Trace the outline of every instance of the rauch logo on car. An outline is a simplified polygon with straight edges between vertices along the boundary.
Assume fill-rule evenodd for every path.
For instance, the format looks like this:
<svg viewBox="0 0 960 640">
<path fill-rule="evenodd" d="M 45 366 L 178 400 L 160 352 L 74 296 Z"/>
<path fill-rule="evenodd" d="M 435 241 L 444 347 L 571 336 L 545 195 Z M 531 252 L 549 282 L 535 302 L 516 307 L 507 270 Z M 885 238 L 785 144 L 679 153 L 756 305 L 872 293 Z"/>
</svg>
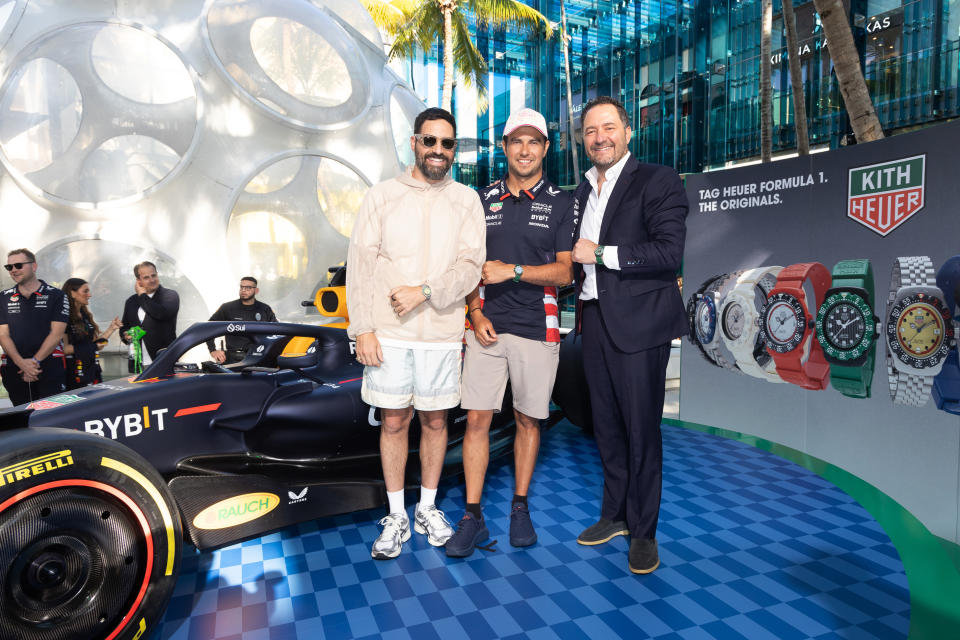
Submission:
<svg viewBox="0 0 960 640">
<path fill-rule="evenodd" d="M 848 216 L 884 237 L 898 227 L 924 207 L 925 154 L 912 157 L 850 169 L 848 184 Z"/>
<path fill-rule="evenodd" d="M 262 517 L 277 507 L 281 501 L 276 494 L 259 492 L 241 495 L 222 500 L 206 508 L 197 515 L 193 522 L 198 529 L 213 530 L 237 526 Z"/>
</svg>

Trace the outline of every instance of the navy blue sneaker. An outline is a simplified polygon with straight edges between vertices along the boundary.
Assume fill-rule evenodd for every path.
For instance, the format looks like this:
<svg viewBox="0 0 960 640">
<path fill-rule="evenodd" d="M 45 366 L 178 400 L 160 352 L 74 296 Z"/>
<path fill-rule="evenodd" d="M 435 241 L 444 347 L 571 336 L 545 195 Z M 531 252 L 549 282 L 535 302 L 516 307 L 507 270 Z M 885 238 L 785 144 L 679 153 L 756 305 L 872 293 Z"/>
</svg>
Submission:
<svg viewBox="0 0 960 640">
<path fill-rule="evenodd" d="M 447 541 L 445 545 L 446 555 L 450 557 L 466 557 L 471 555 L 478 544 L 489 538 L 489 532 L 485 524 L 484 518 L 477 519 L 468 511 L 457 524 L 457 530 Z"/>
<path fill-rule="evenodd" d="M 513 504 L 510 519 L 510 544 L 515 547 L 525 547 L 533 545 L 537 542 L 537 536 L 530 518 L 529 510 L 527 505 L 518 502 Z"/>
</svg>

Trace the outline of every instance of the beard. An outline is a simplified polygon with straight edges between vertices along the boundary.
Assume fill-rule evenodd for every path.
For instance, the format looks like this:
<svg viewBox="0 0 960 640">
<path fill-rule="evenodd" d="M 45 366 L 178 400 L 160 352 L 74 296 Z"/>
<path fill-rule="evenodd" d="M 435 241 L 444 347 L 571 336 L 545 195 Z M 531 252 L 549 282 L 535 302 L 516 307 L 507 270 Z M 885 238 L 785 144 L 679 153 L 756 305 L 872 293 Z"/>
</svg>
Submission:
<svg viewBox="0 0 960 640">
<path fill-rule="evenodd" d="M 416 165 L 421 173 L 431 180 L 440 180 L 447 174 L 452 164 L 452 159 L 444 155 L 429 151 L 416 154 Z M 444 162 L 442 166 L 434 166 L 427 163 L 427 158 L 440 158 Z"/>
</svg>

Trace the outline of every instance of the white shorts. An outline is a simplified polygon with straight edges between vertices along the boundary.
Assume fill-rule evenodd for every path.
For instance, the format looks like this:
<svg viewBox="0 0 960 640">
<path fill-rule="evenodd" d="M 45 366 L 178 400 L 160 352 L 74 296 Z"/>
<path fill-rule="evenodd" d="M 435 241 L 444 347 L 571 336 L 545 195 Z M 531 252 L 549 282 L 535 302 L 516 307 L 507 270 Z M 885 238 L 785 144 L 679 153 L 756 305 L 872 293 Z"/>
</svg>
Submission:
<svg viewBox="0 0 960 640">
<path fill-rule="evenodd" d="M 396 346 L 401 343 L 385 344 L 381 341 L 383 361 L 379 367 L 365 366 L 362 379 L 361 398 L 370 406 L 388 409 L 402 409 L 413 405 L 415 409 L 425 411 L 441 410 L 456 407 L 460 402 L 461 346 L 456 344 L 421 349 L 419 343 L 413 347 Z"/>
</svg>

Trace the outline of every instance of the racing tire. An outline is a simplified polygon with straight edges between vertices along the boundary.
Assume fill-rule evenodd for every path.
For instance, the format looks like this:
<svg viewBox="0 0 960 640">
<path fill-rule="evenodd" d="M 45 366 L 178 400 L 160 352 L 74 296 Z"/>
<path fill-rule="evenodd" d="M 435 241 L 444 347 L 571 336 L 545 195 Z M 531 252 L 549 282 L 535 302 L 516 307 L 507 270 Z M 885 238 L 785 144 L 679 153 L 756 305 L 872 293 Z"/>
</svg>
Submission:
<svg viewBox="0 0 960 640">
<path fill-rule="evenodd" d="M 141 640 L 160 621 L 177 580 L 183 536 L 178 510 L 162 477 L 142 456 L 111 440 L 67 429 L 31 428 L 0 433 L 0 602 L 0 637 L 21 640 Z"/>
<path fill-rule="evenodd" d="M 560 407 L 565 418 L 588 434 L 593 434 L 593 426 L 591 405 L 586 378 L 583 367 L 582 340 L 575 340 L 574 332 L 570 332 L 564 338 L 561 344 L 559 363 L 552 396 L 553 402 Z"/>
</svg>

